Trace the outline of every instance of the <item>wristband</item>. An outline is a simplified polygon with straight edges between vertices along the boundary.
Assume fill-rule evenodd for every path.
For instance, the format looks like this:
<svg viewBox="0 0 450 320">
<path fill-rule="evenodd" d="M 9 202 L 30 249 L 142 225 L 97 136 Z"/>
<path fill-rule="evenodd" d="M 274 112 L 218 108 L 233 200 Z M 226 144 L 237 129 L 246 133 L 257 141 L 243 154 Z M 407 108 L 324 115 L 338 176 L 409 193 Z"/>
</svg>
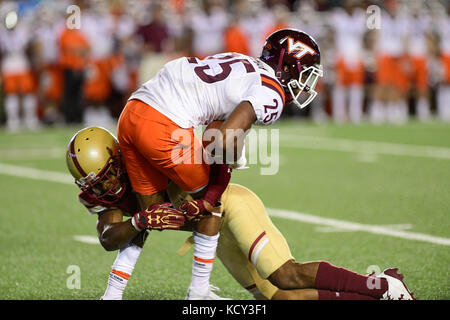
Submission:
<svg viewBox="0 0 450 320">
<path fill-rule="evenodd" d="M 139 231 L 139 232 L 143 230 L 144 229 L 139 228 L 136 222 L 137 218 L 138 219 L 137 215 L 139 215 L 139 213 L 136 213 L 131 219 L 131 223 L 134 228 L 138 231 Z"/>
</svg>

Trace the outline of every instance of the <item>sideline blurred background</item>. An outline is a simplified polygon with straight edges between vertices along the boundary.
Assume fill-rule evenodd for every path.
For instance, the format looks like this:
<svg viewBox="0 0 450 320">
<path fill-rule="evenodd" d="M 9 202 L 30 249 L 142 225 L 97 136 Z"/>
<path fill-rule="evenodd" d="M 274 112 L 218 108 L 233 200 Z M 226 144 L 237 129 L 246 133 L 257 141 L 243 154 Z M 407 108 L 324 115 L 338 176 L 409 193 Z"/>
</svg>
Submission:
<svg viewBox="0 0 450 320">
<path fill-rule="evenodd" d="M 166 61 L 182 56 L 204 57 L 219 52 L 234 51 L 257 57 L 260 53 L 265 37 L 279 28 L 294 27 L 305 31 L 314 37 L 320 45 L 325 75 L 319 85 L 319 94 L 310 107 L 300 111 L 293 106 L 287 107 L 283 116 L 310 119 L 316 122 L 355 123 L 362 122 L 403 124 L 414 117 L 423 122 L 436 118 L 440 121 L 450 121 L 450 0 L 371 1 L 365 0 L 265 0 L 110 0 L 59 1 L 54 0 L 0 1 L 0 62 L 1 66 L 0 95 L 0 127 L 9 131 L 34 130 L 44 126 L 72 124 L 77 125 L 100 125 L 113 128 L 128 96 L 143 82 L 152 77 Z"/>
</svg>

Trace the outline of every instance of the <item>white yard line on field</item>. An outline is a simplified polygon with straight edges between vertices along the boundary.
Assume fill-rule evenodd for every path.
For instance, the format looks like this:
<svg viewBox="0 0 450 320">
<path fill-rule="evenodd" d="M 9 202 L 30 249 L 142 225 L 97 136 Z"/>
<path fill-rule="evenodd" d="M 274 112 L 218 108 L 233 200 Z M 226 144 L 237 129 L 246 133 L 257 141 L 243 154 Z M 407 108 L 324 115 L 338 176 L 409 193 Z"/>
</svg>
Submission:
<svg viewBox="0 0 450 320">
<path fill-rule="evenodd" d="M 72 238 L 76 241 L 78 241 L 83 243 L 92 244 L 100 244 L 99 240 L 97 237 L 88 235 L 77 235 Z"/>
<path fill-rule="evenodd" d="M 74 179 L 71 175 L 63 173 L 52 171 L 38 169 L 27 167 L 20 166 L 0 163 L 0 174 L 31 179 L 40 180 L 70 184 L 74 184 Z"/>
<path fill-rule="evenodd" d="M 450 160 L 450 148 L 444 147 L 417 145 L 402 144 L 398 143 L 380 142 L 372 141 L 322 137 L 287 134 L 282 134 L 280 137 L 281 146 L 288 148 L 310 149 L 348 152 L 364 154 L 371 154 L 375 155 L 380 154 L 399 156 L 422 157 L 428 158 Z"/>
<path fill-rule="evenodd" d="M 26 159 L 30 158 L 37 159 L 49 159 L 60 158 L 64 156 L 65 150 L 62 148 L 51 147 L 53 148 L 37 148 L 31 149 L 33 148 L 25 149 L 0 149 L 0 159 Z"/>
<path fill-rule="evenodd" d="M 445 238 L 419 233 L 400 230 L 388 226 L 384 226 L 363 224 L 341 220 L 322 217 L 310 214 L 280 209 L 267 208 L 269 215 L 276 217 L 307 223 L 352 231 L 357 231 L 366 232 L 374 234 L 385 235 L 404 239 L 413 240 L 443 245 L 450 246 L 450 238 Z M 71 175 L 58 172 L 44 170 L 0 163 L 0 174 L 32 179 L 69 184 L 74 184 L 73 179 Z"/>
<path fill-rule="evenodd" d="M 450 246 L 450 239 L 448 238 L 438 237 L 425 234 L 399 230 L 384 226 L 363 224 L 330 218 L 326 218 L 305 213 L 280 209 L 266 208 L 270 216 L 278 217 L 302 222 L 307 223 L 338 228 L 351 231 L 361 231 L 375 234 L 384 235 L 406 239 L 432 243 L 437 244 Z"/>
<path fill-rule="evenodd" d="M 347 229 L 341 228 L 334 226 L 321 226 L 315 228 L 315 231 L 320 232 L 328 233 L 329 232 L 350 232 L 354 230 L 350 229 Z M 380 227 L 383 226 L 390 229 L 397 230 L 407 230 L 412 228 L 414 226 L 411 224 L 395 224 L 391 225 L 379 225 Z"/>
</svg>

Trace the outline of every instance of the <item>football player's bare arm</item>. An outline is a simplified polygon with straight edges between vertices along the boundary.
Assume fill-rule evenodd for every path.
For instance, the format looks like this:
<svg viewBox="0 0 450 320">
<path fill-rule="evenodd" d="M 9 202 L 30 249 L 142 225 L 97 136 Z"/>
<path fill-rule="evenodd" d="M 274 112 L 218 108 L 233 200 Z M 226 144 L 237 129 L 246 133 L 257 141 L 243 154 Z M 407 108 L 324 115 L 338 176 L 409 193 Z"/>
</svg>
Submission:
<svg viewBox="0 0 450 320">
<path fill-rule="evenodd" d="M 221 132 L 222 140 L 218 139 L 216 146 L 219 151 L 222 148 L 226 163 L 230 161 L 234 162 L 238 160 L 241 152 L 245 137 L 245 133 L 249 130 L 257 118 L 253 107 L 249 101 L 242 101 L 224 122 L 219 129 Z"/>
<path fill-rule="evenodd" d="M 135 240 L 138 246 L 142 247 L 143 241 L 138 236 L 140 232 L 135 229 L 131 223 L 131 219 L 124 221 L 123 220 L 124 213 L 119 209 L 111 209 L 99 214 L 97 224 L 97 230 L 100 243 L 107 251 L 114 251 L 126 246 Z"/>
<path fill-rule="evenodd" d="M 136 193 L 140 209 L 141 210 L 143 210 L 156 203 L 161 203 L 165 202 L 164 195 L 164 191 L 160 191 L 151 195 L 145 195 L 138 193 Z"/>
</svg>

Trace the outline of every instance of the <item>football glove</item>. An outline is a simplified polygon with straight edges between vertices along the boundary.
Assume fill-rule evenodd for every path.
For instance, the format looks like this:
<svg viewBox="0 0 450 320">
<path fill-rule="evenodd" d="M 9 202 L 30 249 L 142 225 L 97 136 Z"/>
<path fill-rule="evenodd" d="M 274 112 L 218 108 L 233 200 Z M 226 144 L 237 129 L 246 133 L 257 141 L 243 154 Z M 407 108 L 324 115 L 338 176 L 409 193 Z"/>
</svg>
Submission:
<svg viewBox="0 0 450 320">
<path fill-rule="evenodd" d="M 185 213 L 188 221 L 197 220 L 201 218 L 202 216 L 210 214 L 206 209 L 205 206 L 205 200 L 201 199 L 197 199 L 199 200 L 193 200 L 185 202 L 178 208 Z"/>
<path fill-rule="evenodd" d="M 186 218 L 183 212 L 172 207 L 172 203 L 158 203 L 150 206 L 145 210 L 141 211 L 137 213 L 133 216 L 131 221 L 133 226 L 139 231 L 146 229 L 162 230 L 169 229 L 174 230 L 178 230 L 185 224 Z"/>
</svg>

